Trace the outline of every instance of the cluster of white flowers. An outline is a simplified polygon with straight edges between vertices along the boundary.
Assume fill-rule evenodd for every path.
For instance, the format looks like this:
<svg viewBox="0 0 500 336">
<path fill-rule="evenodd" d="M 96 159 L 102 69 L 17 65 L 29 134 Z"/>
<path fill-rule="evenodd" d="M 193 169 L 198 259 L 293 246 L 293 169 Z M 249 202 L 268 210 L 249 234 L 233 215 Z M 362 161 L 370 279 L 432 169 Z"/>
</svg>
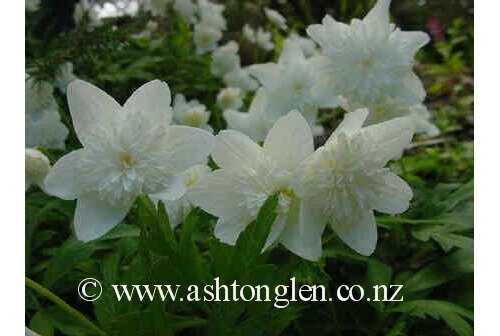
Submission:
<svg viewBox="0 0 500 336">
<path fill-rule="evenodd" d="M 286 18 L 281 15 L 278 11 L 268 8 L 264 8 L 264 11 L 267 18 L 272 24 L 285 31 L 289 29 L 288 28 L 286 24 Z"/>
<path fill-rule="evenodd" d="M 243 28 L 243 37 L 249 42 L 255 44 L 259 47 L 266 51 L 270 51 L 274 49 L 275 46 L 272 40 L 272 36 L 270 32 L 266 31 L 260 26 L 256 31 L 246 23 Z"/>
<path fill-rule="evenodd" d="M 73 17 L 74 21 L 76 25 L 81 25 L 85 24 L 87 29 L 91 30 L 95 27 L 99 26 L 101 23 L 97 9 L 95 4 L 93 0 L 80 0 L 75 6 Z"/>
<path fill-rule="evenodd" d="M 202 54 L 214 50 L 222 37 L 222 33 L 227 27 L 226 19 L 223 17 L 224 5 L 214 3 L 207 0 L 175 0 L 145 0 L 141 2 L 143 8 L 154 16 L 166 16 L 168 5 L 171 5 L 173 10 L 184 19 L 186 23 L 194 26 L 193 31 L 193 39 L 196 46 L 197 53 Z"/>
<path fill-rule="evenodd" d="M 73 225 L 78 238 L 86 242 L 100 237 L 124 219 L 137 196 L 144 195 L 165 203 L 173 227 L 179 225 L 192 208 L 197 206 L 218 218 L 214 234 L 223 242 L 234 245 L 240 233 L 256 218 L 259 210 L 269 196 L 278 194 L 277 216 L 263 249 L 279 244 L 303 258 L 316 261 L 322 254 L 321 237 L 327 223 L 347 245 L 362 255 L 370 255 L 376 247 L 377 229 L 373 210 L 391 215 L 405 212 L 413 195 L 409 185 L 386 167 L 388 162 L 400 157 L 416 132 L 438 133 L 437 128 L 428 121 L 429 113 L 422 103 L 426 93 L 412 69 L 414 53 L 427 42 L 427 34 L 420 32 L 402 32 L 389 22 L 389 0 L 380 0 L 363 20 L 355 19 L 347 26 L 326 15 L 322 23 L 306 28 L 311 40 L 292 33 L 284 41 L 280 57 L 276 63 L 255 64 L 248 67 L 241 66 L 237 43 L 233 41 L 215 48 L 227 24 L 222 14 L 224 7 L 205 0 L 198 0 L 196 6 L 190 1 L 174 1 L 174 9 L 194 25 L 194 38 L 199 52 L 212 51 L 211 71 L 228 86 L 218 93 L 216 101 L 229 127 L 215 135 L 208 123 L 210 114 L 205 105 L 177 93 L 172 108 L 170 90 L 166 83 L 156 80 L 143 84 L 122 106 L 100 89 L 84 81 L 73 79 L 67 89 L 68 102 L 74 128 L 83 148 L 64 155 L 51 169 L 48 161 L 35 152 L 27 151 L 26 186 L 37 183 L 48 193 L 64 199 L 78 199 Z M 50 84 L 27 83 L 27 121 L 56 108 Z M 314 149 L 313 136 L 324 132 L 316 120 L 319 108 L 342 106 L 348 113 L 321 148 Z M 266 49 L 273 42 L 261 28 L 256 32 L 247 25 L 243 30 L 246 38 Z M 287 30 L 286 21 L 279 13 L 266 9 L 266 16 L 282 30 Z M 256 91 L 247 112 L 241 112 L 246 91 Z M 163 13 L 170 1 L 148 0 L 148 4 Z M 206 165 L 210 156 L 219 168 L 213 171 Z M 27 147 L 45 146 L 39 143 L 27 143 Z"/>
<path fill-rule="evenodd" d="M 419 109 L 425 97 L 425 91 L 419 78 L 412 70 L 414 54 L 430 40 L 425 32 L 405 32 L 391 24 L 389 12 L 390 0 L 379 0 L 363 20 L 353 19 L 349 25 L 337 21 L 328 15 L 324 17 L 322 24 L 311 25 L 307 29 L 308 35 L 321 46 L 322 51 L 316 62 L 317 81 L 314 90 L 319 97 L 328 97 L 334 95 L 342 96 L 346 106 L 355 108 L 363 106 L 370 110 L 370 122 L 378 122 L 390 119 L 396 115 L 411 115 L 421 127 L 419 131 L 436 134 L 437 129 L 427 121 L 428 113 L 414 113 L 415 108 Z M 399 107 L 396 113 L 393 100 L 397 100 Z"/>
<path fill-rule="evenodd" d="M 38 146 L 47 148 L 62 149 L 66 146 L 64 144 L 69 132 L 66 126 L 62 123 L 58 109 L 57 103 L 53 95 L 53 87 L 50 83 L 42 81 L 36 81 L 26 74 L 25 91 L 25 147 L 34 147 Z"/>
</svg>

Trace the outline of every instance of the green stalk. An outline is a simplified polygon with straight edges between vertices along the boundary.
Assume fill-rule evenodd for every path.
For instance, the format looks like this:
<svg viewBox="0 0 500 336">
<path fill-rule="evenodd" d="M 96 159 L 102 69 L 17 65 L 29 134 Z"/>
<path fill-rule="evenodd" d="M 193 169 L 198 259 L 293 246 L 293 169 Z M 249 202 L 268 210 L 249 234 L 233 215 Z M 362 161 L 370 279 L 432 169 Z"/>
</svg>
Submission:
<svg viewBox="0 0 500 336">
<path fill-rule="evenodd" d="M 51 301 L 63 310 L 73 317 L 78 320 L 84 325 L 95 332 L 97 335 L 104 336 L 108 335 L 104 331 L 97 326 L 86 318 L 83 314 L 73 308 L 49 290 L 44 287 L 36 282 L 32 280 L 25 276 L 25 285 L 33 290 L 40 295 Z"/>
</svg>

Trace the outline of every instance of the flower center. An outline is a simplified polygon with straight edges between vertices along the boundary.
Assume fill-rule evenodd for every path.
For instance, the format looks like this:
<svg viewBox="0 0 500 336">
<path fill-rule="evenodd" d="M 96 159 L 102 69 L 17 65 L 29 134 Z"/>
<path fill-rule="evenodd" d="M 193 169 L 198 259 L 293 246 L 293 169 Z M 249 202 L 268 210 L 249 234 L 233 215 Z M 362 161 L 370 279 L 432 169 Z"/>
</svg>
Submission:
<svg viewBox="0 0 500 336">
<path fill-rule="evenodd" d="M 370 68 L 374 65 L 374 61 L 373 58 L 369 57 L 369 58 L 364 59 L 361 61 L 361 65 L 365 68 Z"/>
<path fill-rule="evenodd" d="M 199 127 L 203 125 L 204 121 L 204 117 L 205 111 L 201 108 L 196 107 L 186 111 L 182 119 L 182 122 L 186 125 L 194 127 Z"/>
<path fill-rule="evenodd" d="M 292 88 L 295 93 L 301 93 L 304 87 L 303 87 L 302 83 L 298 82 L 294 82 L 296 83 L 293 83 Z"/>
<path fill-rule="evenodd" d="M 122 170 L 129 170 L 135 163 L 135 162 L 132 156 L 129 152 L 126 151 L 122 153 L 120 157 L 119 164 Z"/>
</svg>

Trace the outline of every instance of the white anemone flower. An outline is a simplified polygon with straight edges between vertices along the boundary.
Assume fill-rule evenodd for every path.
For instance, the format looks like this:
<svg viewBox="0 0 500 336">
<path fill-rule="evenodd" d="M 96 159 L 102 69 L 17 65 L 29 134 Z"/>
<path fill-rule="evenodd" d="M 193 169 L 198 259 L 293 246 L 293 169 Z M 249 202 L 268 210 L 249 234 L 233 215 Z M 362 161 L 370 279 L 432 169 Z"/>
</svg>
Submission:
<svg viewBox="0 0 500 336">
<path fill-rule="evenodd" d="M 170 226 L 174 228 L 183 222 L 194 207 L 194 206 L 187 198 L 184 193 L 181 197 L 175 200 L 168 199 L 163 199 L 161 195 L 151 197 L 154 202 L 161 201 L 164 203 L 169 219 Z M 182 175 L 182 182 L 186 190 L 187 191 L 206 176 L 211 170 L 207 165 L 196 165 L 187 169 Z"/>
<path fill-rule="evenodd" d="M 222 32 L 218 29 L 201 23 L 194 26 L 194 34 L 193 38 L 196 46 L 196 52 L 199 54 L 203 54 L 211 51 L 217 48 L 217 44 L 222 37 Z"/>
<path fill-rule="evenodd" d="M 236 70 L 240 68 L 240 58 L 238 54 L 239 46 L 235 41 L 230 41 L 222 46 L 216 49 L 212 52 L 212 57 L 211 70 L 212 74 L 218 77 L 221 77 L 230 72 Z"/>
<path fill-rule="evenodd" d="M 296 45 L 300 47 L 306 58 L 318 55 L 319 53 L 317 45 L 313 40 L 309 38 L 303 37 L 295 33 L 291 33 L 283 42 L 283 47 L 284 49 L 292 45 Z"/>
<path fill-rule="evenodd" d="M 281 15 L 278 11 L 266 7 L 264 10 L 266 16 L 269 21 L 276 26 L 281 29 L 285 31 L 289 28 L 287 27 L 286 22 L 286 18 Z"/>
<path fill-rule="evenodd" d="M 43 81 L 38 82 L 29 76 L 26 76 L 25 89 L 25 147 L 40 147 L 58 149 L 64 149 L 65 145 L 65 141 L 69 133 L 68 129 L 61 121 L 56 100 L 53 95 L 53 88 L 51 84 Z"/>
<path fill-rule="evenodd" d="M 272 38 L 271 33 L 266 31 L 260 27 L 259 27 L 256 32 L 255 39 L 255 43 L 261 48 L 266 51 L 268 51 L 273 50 L 275 46 L 273 42 L 272 43 Z"/>
<path fill-rule="evenodd" d="M 262 142 L 276 121 L 266 112 L 267 98 L 267 93 L 265 89 L 261 87 L 257 91 L 253 99 L 247 112 L 242 112 L 234 110 L 227 110 L 222 113 L 229 129 L 233 129 L 245 134 L 256 142 Z"/>
<path fill-rule="evenodd" d="M 438 136 L 440 133 L 439 129 L 429 120 L 431 116 L 427 108 L 421 103 L 417 104 L 401 99 L 395 98 L 387 95 L 374 102 L 362 103 L 353 99 L 347 99 L 344 97 L 341 98 L 342 106 L 346 111 L 354 111 L 360 108 L 365 108 L 369 109 L 369 114 L 365 123 L 368 125 L 378 123 L 398 117 L 409 117 L 413 122 L 415 129 L 415 133 L 423 133 L 430 137 Z"/>
<path fill-rule="evenodd" d="M 67 87 L 71 81 L 75 80 L 77 77 L 74 75 L 73 70 L 73 64 L 70 62 L 66 62 L 59 67 L 58 73 L 56 79 L 57 86 L 60 91 L 65 94 L 67 90 Z"/>
<path fill-rule="evenodd" d="M 43 153 L 38 150 L 30 148 L 25 148 L 25 191 L 32 185 L 37 185 L 41 188 L 44 189 L 44 181 L 50 169 L 50 161 Z"/>
<path fill-rule="evenodd" d="M 243 105 L 243 94 L 241 89 L 237 88 L 233 88 L 229 87 L 230 88 L 225 88 L 220 91 L 217 96 L 217 102 L 220 108 L 224 111 L 230 109 L 235 110 L 239 110 Z"/>
<path fill-rule="evenodd" d="M 225 6 L 221 4 L 216 4 L 211 2 L 207 0 L 198 0 L 198 14 L 200 18 L 200 22 L 205 25 L 212 27 L 218 30 L 225 30 L 227 27 L 226 19 L 224 18 L 223 13 Z"/>
<path fill-rule="evenodd" d="M 208 123 L 210 116 L 210 112 L 206 110 L 206 106 L 202 104 L 196 99 L 191 101 L 187 102 L 183 94 L 177 94 L 174 99 L 173 110 L 173 120 L 175 124 L 183 125 L 188 126 L 204 129 L 212 133 L 214 131 Z"/>
<path fill-rule="evenodd" d="M 188 23 L 193 24 L 197 22 L 197 19 L 196 14 L 198 9 L 197 5 L 192 1 L 194 0 L 174 0 L 173 7 L 174 11 L 184 18 L 183 19 Z"/>
<path fill-rule="evenodd" d="M 239 88 L 244 91 L 252 91 L 256 90 L 259 86 L 258 82 L 250 76 L 248 67 L 239 67 L 226 74 L 223 77 L 223 81 L 228 87 L 232 87 Z"/>
<path fill-rule="evenodd" d="M 65 149 L 65 141 L 69 133 L 69 131 L 60 118 L 60 115 L 57 109 L 44 110 L 40 117 L 33 118 L 29 115 L 25 115 L 25 146 L 30 147 L 39 147 L 55 149 Z"/>
<path fill-rule="evenodd" d="M 362 128 L 362 125 L 368 114 L 368 109 L 361 109 L 347 114 L 342 122 L 327 141 L 325 145 L 317 150 L 302 166 L 296 182 L 296 189 L 305 206 L 330 223 L 332 228 L 347 245 L 362 255 L 371 255 L 375 249 L 377 240 L 377 228 L 373 210 L 390 214 L 398 214 L 407 210 L 412 196 L 412 190 L 406 182 L 385 167 L 389 160 L 400 157 L 404 149 L 410 142 L 413 135 L 413 124 L 409 118 L 397 118 L 378 124 Z"/>
<path fill-rule="evenodd" d="M 29 117 L 33 119 L 37 119 L 41 118 L 42 114 L 45 110 L 57 109 L 57 103 L 53 95 L 54 88 L 49 82 L 43 81 L 37 81 L 26 73 L 25 78 L 25 114 L 31 116 Z"/>
<path fill-rule="evenodd" d="M 280 243 L 290 251 L 308 260 L 318 260 L 322 253 L 321 236 L 327 221 L 316 221 L 316 214 L 303 207 L 302 203 L 293 187 L 294 182 L 297 178 L 297 170 L 301 163 L 314 152 L 313 138 L 308 124 L 299 112 L 293 111 L 277 121 L 268 134 L 262 147 L 243 134 L 233 130 L 225 130 L 216 135 L 216 148 L 212 156 L 217 165 L 221 168 L 209 174 L 189 190 L 186 195 L 193 203 L 214 216 L 219 217 L 214 232 L 215 236 L 223 242 L 234 245 L 239 235 L 251 221 L 255 219 L 260 208 L 268 197 L 274 194 L 279 195 L 276 219 L 272 226 L 264 248 L 268 248 L 272 243 Z"/>
<path fill-rule="evenodd" d="M 273 63 L 269 63 L 253 65 L 249 68 L 250 74 L 257 78 L 266 89 L 269 97 L 274 97 L 274 99 L 268 99 L 265 110 L 276 120 L 290 111 L 296 109 L 301 111 L 313 130 L 315 127 L 315 123 L 318 111 L 318 107 L 333 106 L 337 106 L 338 103 L 335 97 L 330 97 L 328 102 L 317 100 L 313 90 L 314 85 L 316 81 L 316 75 L 309 59 L 306 59 L 300 47 L 296 45 L 288 45 L 283 51 L 277 64 Z"/>
<path fill-rule="evenodd" d="M 425 98 L 425 91 L 419 78 L 412 71 L 414 54 L 430 40 L 425 32 L 403 32 L 390 23 L 389 12 L 390 0 L 379 0 L 363 20 L 353 19 L 350 25 L 338 22 L 328 15 L 324 17 L 322 24 L 309 25 L 307 32 L 322 48 L 322 55 L 317 65 L 318 81 L 316 88 L 318 95 L 355 95 L 360 101 L 375 101 L 385 94 L 419 103 Z"/>
<path fill-rule="evenodd" d="M 242 31 L 243 35 L 244 38 L 251 43 L 256 43 L 256 32 L 250 25 L 246 24 L 243 27 Z"/>
<path fill-rule="evenodd" d="M 156 80 L 146 83 L 134 92 L 122 107 L 114 99 L 98 88 L 82 80 L 75 80 L 68 86 L 68 103 L 76 133 L 83 147 L 64 156 L 55 163 L 45 180 L 45 191 L 53 195 L 66 200 L 77 199 L 74 221 L 74 227 L 77 238 L 86 242 L 100 237 L 122 221 L 131 207 L 136 197 L 140 195 L 161 194 L 161 198 L 178 199 L 185 190 L 179 175 L 188 168 L 196 164 L 205 163 L 214 146 L 213 136 L 204 130 L 183 126 L 170 126 L 172 116 L 170 90 L 166 83 Z"/>
</svg>

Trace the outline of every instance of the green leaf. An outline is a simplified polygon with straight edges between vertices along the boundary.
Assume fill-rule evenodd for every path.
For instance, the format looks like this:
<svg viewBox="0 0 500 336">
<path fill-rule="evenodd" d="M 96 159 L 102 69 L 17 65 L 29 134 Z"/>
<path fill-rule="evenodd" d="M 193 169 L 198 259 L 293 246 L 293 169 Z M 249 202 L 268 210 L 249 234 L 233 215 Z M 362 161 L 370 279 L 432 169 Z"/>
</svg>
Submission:
<svg viewBox="0 0 500 336">
<path fill-rule="evenodd" d="M 474 271 L 474 258 L 473 251 L 469 250 L 458 250 L 438 260 L 433 262 L 416 273 L 404 284 L 403 291 L 405 293 L 410 293 L 420 291 L 438 286 L 463 275 L 473 273 Z"/>
<path fill-rule="evenodd" d="M 176 248 L 175 238 L 169 223 L 168 216 L 166 213 L 165 208 L 162 202 L 158 202 L 158 209 L 147 196 L 140 196 L 137 201 L 137 206 L 138 218 L 145 245 L 148 249 L 159 255 L 166 255 L 174 249 Z"/>
<path fill-rule="evenodd" d="M 42 336 L 50 336 L 54 335 L 54 327 L 50 320 L 47 316 L 44 315 L 42 311 L 39 311 L 31 318 L 29 326 L 32 330 Z"/>
<path fill-rule="evenodd" d="M 473 313 L 470 311 L 450 302 L 433 300 L 416 300 L 414 301 L 409 301 L 401 304 L 394 308 L 387 310 L 390 312 L 399 312 L 420 318 L 424 318 L 427 316 L 436 319 L 441 319 L 453 330 L 460 336 L 473 336 L 473 330 L 471 326 L 467 321 L 468 320 L 473 321 Z"/>
</svg>

